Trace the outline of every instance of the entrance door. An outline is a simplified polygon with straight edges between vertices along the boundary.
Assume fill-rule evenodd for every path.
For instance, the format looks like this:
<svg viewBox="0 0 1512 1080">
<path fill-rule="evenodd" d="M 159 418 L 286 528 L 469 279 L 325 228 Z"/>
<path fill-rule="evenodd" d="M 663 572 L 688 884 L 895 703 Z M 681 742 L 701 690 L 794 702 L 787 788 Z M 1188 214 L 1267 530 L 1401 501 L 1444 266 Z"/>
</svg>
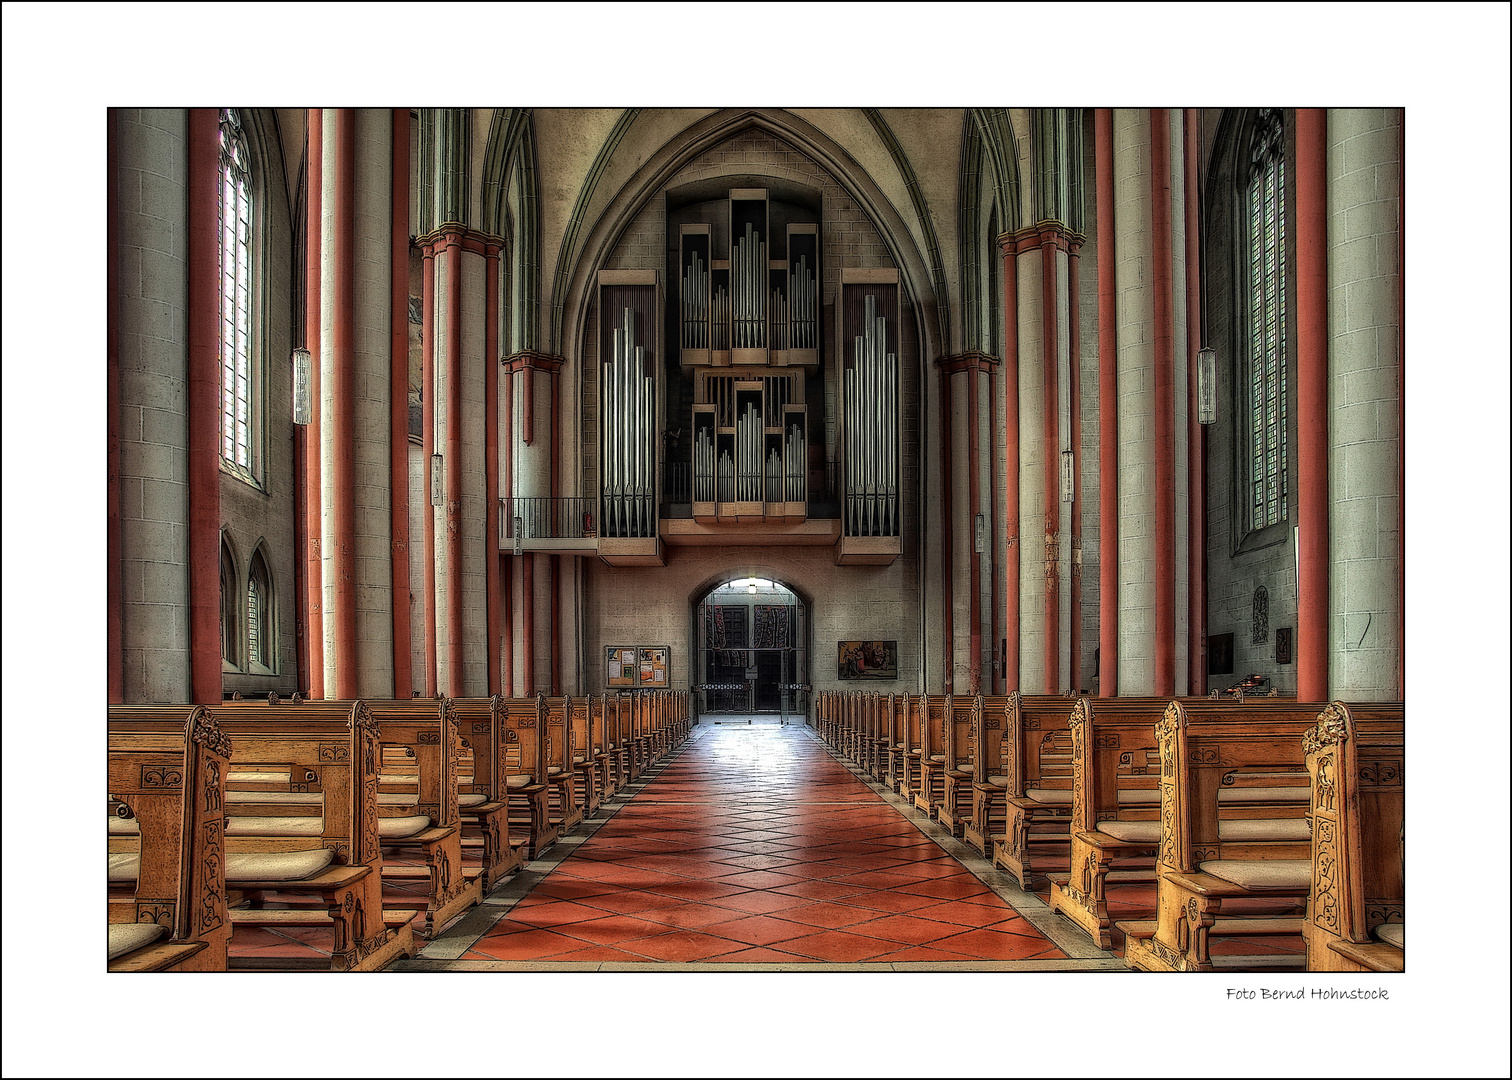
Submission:
<svg viewBox="0 0 1512 1080">
<path fill-rule="evenodd" d="M 795 687 L 806 683 L 805 610 L 798 596 L 778 583 L 765 579 L 741 578 L 723 584 L 706 595 L 695 612 L 697 640 L 698 685 L 702 687 L 701 712 L 715 714 L 804 714 L 807 702 Z"/>
</svg>

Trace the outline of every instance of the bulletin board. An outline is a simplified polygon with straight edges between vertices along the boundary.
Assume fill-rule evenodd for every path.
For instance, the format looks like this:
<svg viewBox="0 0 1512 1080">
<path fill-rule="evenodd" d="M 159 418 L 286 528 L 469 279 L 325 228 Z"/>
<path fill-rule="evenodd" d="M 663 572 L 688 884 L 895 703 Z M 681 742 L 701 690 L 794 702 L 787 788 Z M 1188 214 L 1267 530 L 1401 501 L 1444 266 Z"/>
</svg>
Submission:
<svg viewBox="0 0 1512 1080">
<path fill-rule="evenodd" d="M 606 647 L 606 672 L 605 685 L 610 688 L 627 689 L 638 688 L 647 689 L 668 687 L 670 670 L 670 648 L 665 646 L 621 646 Z"/>
</svg>

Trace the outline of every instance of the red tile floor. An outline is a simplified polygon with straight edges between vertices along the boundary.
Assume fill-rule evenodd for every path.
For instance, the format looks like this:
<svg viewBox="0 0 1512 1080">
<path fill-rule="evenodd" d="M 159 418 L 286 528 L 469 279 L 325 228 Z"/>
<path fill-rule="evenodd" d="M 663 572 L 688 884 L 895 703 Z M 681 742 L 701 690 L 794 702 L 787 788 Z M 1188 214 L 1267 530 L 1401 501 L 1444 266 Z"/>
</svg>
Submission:
<svg viewBox="0 0 1512 1080">
<path fill-rule="evenodd" d="M 969 852 L 919 816 L 895 806 L 835 758 L 806 727 L 768 722 L 714 724 L 706 720 L 642 785 L 609 804 L 611 816 L 580 842 L 559 844 L 409 961 L 395 966 L 403 970 L 638 970 L 650 965 L 815 967 L 841 965 L 868 970 L 1119 968 L 1122 963 L 1050 924 L 1049 937 L 998 894 L 1015 895 L 1042 909 L 979 860 L 974 872 L 940 845 Z"/>
</svg>

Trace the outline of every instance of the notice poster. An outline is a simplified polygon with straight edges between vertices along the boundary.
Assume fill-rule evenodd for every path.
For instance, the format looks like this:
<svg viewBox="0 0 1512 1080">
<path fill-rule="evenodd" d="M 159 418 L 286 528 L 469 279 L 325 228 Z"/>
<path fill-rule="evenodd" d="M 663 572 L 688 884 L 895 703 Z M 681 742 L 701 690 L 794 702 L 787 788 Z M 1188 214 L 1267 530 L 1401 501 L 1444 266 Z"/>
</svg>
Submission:
<svg viewBox="0 0 1512 1080">
<path fill-rule="evenodd" d="M 669 687 L 670 661 L 670 648 L 663 646 L 650 647 L 642 646 L 611 646 L 606 649 L 606 672 L 605 685 L 609 688 L 665 688 Z"/>
</svg>

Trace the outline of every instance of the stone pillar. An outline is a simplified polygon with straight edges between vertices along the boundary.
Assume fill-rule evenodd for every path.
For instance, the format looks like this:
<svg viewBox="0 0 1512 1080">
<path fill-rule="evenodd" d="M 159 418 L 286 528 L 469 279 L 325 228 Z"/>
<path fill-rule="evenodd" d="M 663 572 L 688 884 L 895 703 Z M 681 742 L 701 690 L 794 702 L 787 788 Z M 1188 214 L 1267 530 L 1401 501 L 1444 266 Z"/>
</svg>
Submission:
<svg viewBox="0 0 1512 1080">
<path fill-rule="evenodd" d="M 1117 685 L 1121 695 L 1166 695 L 1186 692 L 1186 586 L 1187 388 L 1184 289 L 1175 287 L 1185 276 L 1185 224 L 1180 115 L 1168 110 L 1114 110 L 1112 120 L 1113 216 L 1114 249 L 1099 256 L 1114 259 L 1115 327 L 1102 326 L 1102 334 L 1116 333 L 1117 365 L 1118 486 Z"/>
<path fill-rule="evenodd" d="M 434 274 L 434 380 L 428 383 L 435 445 L 443 457 L 442 505 L 433 508 L 435 536 L 436 658 L 439 691 L 450 696 L 487 696 L 489 684 L 488 561 L 498 557 L 499 537 L 488 535 L 489 502 L 499 496 L 488 488 L 487 365 L 498 361 L 486 355 L 489 315 L 499 308 L 488 300 L 489 261 L 497 256 L 503 241 L 450 222 L 420 240 Z"/>
<path fill-rule="evenodd" d="M 1334 109 L 1327 112 L 1328 425 L 1329 523 L 1329 697 L 1353 701 L 1402 700 L 1402 476 L 1402 111 L 1394 109 Z"/>
<path fill-rule="evenodd" d="M 109 436 L 117 471 L 111 478 L 119 509 L 118 558 L 111 561 L 112 594 L 119 596 L 119 700 L 126 703 L 187 702 L 191 699 L 187 399 L 188 385 L 188 111 L 182 110 L 115 109 L 109 112 L 111 218 L 109 300 L 113 307 L 110 360 L 118 407 L 109 415 Z"/>
<path fill-rule="evenodd" d="M 322 572 L 325 601 L 325 692 L 332 698 L 394 696 L 393 538 L 390 491 L 391 393 L 405 394 L 405 386 L 391 386 L 393 238 L 392 176 L 393 120 L 389 110 L 326 110 L 323 120 L 322 311 L 321 364 L 322 401 L 321 444 L 323 521 Z"/>
<path fill-rule="evenodd" d="M 951 647 L 946 666 L 946 692 L 991 693 L 992 654 L 996 644 L 991 634 L 995 594 L 991 534 L 997 471 L 992 460 L 993 434 L 992 384 L 998 360 L 976 351 L 939 359 L 942 407 L 949 412 L 943 431 L 942 487 L 945 507 L 950 517 L 944 579 L 949 597 L 946 615 Z M 977 544 L 977 516 L 982 517 L 981 550 Z"/>
</svg>

